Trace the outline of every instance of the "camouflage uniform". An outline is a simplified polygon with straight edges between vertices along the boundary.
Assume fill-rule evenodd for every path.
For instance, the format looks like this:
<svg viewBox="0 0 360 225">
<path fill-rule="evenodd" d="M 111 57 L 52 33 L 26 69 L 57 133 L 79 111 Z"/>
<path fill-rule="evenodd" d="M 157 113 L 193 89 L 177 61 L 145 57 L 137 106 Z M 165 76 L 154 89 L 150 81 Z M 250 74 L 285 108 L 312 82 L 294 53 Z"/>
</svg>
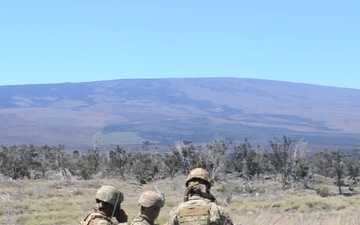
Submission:
<svg viewBox="0 0 360 225">
<path fill-rule="evenodd" d="M 96 207 L 92 209 L 87 215 L 79 224 L 82 225 L 115 225 L 111 220 L 111 218 L 107 217 L 105 213 L 101 211 Z"/>
<path fill-rule="evenodd" d="M 154 223 L 153 220 L 152 222 L 150 218 L 143 214 L 139 214 L 132 222 L 131 225 L 154 225 Z"/>
<path fill-rule="evenodd" d="M 187 188 L 185 192 L 184 198 L 184 202 L 182 203 L 171 211 L 168 223 L 168 225 L 233 225 L 231 220 L 225 209 L 217 205 L 215 197 L 211 194 L 209 190 L 211 186 L 211 180 L 208 172 L 201 168 L 196 168 L 190 172 L 187 178 L 186 183 Z"/>
<path fill-rule="evenodd" d="M 103 186 L 96 192 L 95 197 L 96 201 L 98 202 L 96 206 L 89 212 L 83 220 L 78 223 L 81 225 L 113 225 L 115 224 L 111 221 L 111 217 L 114 216 L 115 210 L 116 209 L 121 210 L 120 205 L 124 198 L 122 193 L 113 187 L 108 185 L 104 185 L 106 186 Z M 111 216 L 109 212 L 108 215 L 101 209 L 103 203 L 107 203 L 113 206 L 115 208 L 114 209 Z"/>
<path fill-rule="evenodd" d="M 148 191 L 143 193 L 142 193 L 138 201 L 140 208 L 140 214 L 132 221 L 131 225 L 155 225 L 154 221 L 157 217 L 161 207 L 163 207 L 165 202 L 164 196 L 152 191 Z M 152 214 L 153 212 L 152 219 L 150 215 L 146 214 L 151 212 Z M 150 208 L 153 207 L 150 212 L 148 209 Z"/>
</svg>

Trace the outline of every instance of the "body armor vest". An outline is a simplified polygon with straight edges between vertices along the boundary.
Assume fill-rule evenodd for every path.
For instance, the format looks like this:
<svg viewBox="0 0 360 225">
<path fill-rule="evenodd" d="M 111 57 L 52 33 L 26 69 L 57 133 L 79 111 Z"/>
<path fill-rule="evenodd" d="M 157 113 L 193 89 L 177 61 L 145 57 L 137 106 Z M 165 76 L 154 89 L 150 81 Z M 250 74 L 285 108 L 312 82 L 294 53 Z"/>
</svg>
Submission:
<svg viewBox="0 0 360 225">
<path fill-rule="evenodd" d="M 202 200 L 194 200 L 184 203 L 184 204 L 180 209 L 179 207 L 178 215 L 178 219 L 179 225 L 209 225 L 210 223 L 210 216 L 211 202 Z"/>
</svg>

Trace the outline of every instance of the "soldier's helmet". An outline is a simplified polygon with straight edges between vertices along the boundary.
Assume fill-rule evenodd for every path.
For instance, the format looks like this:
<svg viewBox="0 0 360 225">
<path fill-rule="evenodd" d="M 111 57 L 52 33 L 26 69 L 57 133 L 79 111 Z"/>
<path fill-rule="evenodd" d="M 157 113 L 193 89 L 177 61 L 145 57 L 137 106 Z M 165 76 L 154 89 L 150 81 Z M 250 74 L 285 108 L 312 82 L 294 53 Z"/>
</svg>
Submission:
<svg viewBox="0 0 360 225">
<path fill-rule="evenodd" d="M 202 168 L 196 168 L 192 170 L 191 170 L 186 179 L 186 183 L 185 184 L 187 188 L 188 186 L 189 181 L 196 179 L 200 179 L 207 182 L 211 187 L 212 182 L 210 178 L 209 172 Z"/>
<path fill-rule="evenodd" d="M 156 192 L 152 191 L 147 191 L 142 193 L 138 201 L 139 204 L 144 207 L 148 207 L 155 206 L 160 208 L 164 206 L 165 200 L 164 196 Z"/>
<path fill-rule="evenodd" d="M 109 185 L 104 185 L 97 191 L 95 195 L 95 199 L 108 203 L 114 206 L 119 205 L 124 199 L 123 194 L 118 190 L 114 187 Z"/>
</svg>

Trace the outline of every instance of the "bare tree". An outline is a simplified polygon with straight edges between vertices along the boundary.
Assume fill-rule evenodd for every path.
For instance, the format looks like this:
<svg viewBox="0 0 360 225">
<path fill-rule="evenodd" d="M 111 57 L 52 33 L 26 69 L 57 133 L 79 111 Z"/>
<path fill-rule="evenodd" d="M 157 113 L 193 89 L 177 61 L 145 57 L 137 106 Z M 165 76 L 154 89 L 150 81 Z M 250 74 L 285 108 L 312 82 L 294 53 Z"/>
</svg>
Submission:
<svg viewBox="0 0 360 225">
<path fill-rule="evenodd" d="M 339 192 L 339 194 L 342 194 L 342 189 L 340 188 L 344 185 L 344 181 L 343 181 L 345 174 L 345 170 L 344 155 L 339 152 L 341 151 L 337 150 L 333 152 L 332 151 L 331 157 L 332 161 L 332 165 L 334 169 L 336 181 L 335 182 L 338 188 Z"/>
<path fill-rule="evenodd" d="M 309 168 L 308 154 L 309 155 L 308 145 L 307 141 L 303 140 L 300 140 L 295 146 L 292 156 L 291 163 L 291 168 L 292 186 L 295 187 L 295 185 L 298 181 L 303 180 L 304 180 L 304 178 L 308 176 Z"/>
<path fill-rule="evenodd" d="M 117 146 L 115 150 L 113 150 L 109 151 L 109 167 L 110 171 L 114 171 L 117 173 L 119 173 L 122 179 L 125 180 L 125 175 L 124 175 L 128 161 L 128 156 L 125 150 L 123 149 L 118 145 Z"/>
<path fill-rule="evenodd" d="M 315 173 L 326 177 L 329 177 L 330 175 L 329 173 L 332 166 L 331 153 L 326 149 L 323 150 L 319 152 L 317 152 L 312 155 L 311 164 Z"/>
<path fill-rule="evenodd" d="M 55 164 L 55 155 L 52 151 L 52 149 L 48 146 L 46 145 L 39 148 L 37 148 L 37 149 L 33 156 L 34 156 L 34 165 L 41 171 L 42 177 L 42 178 L 46 178 L 45 173 L 53 168 Z"/>
<path fill-rule="evenodd" d="M 179 171 L 181 167 L 181 157 L 177 151 L 170 153 L 166 153 L 163 160 L 164 162 L 164 171 L 166 175 L 169 175 L 171 180 L 172 180 Z"/>
<path fill-rule="evenodd" d="M 176 143 L 175 145 L 169 147 L 171 148 L 173 152 L 177 152 L 177 153 L 181 160 L 181 170 L 183 174 L 187 175 L 190 171 L 191 169 L 196 167 L 199 165 L 199 161 L 200 157 L 198 151 L 196 151 L 195 146 L 189 141 L 184 141 L 180 143 Z"/>
<path fill-rule="evenodd" d="M 230 139 L 215 139 L 211 144 L 207 144 L 206 147 L 207 151 L 206 156 L 206 165 L 205 163 L 206 169 L 207 169 L 214 180 L 218 180 L 219 171 L 222 165 L 224 165 L 224 164 L 226 157 L 225 157 L 229 147 L 232 142 Z"/>
<path fill-rule="evenodd" d="M 152 167 L 149 167 L 150 172 L 149 176 L 153 179 L 159 174 L 163 165 L 163 161 L 162 156 L 158 153 L 158 149 L 157 146 L 152 146 L 150 141 L 143 141 L 143 143 L 142 147 L 145 153 L 148 153 L 151 158 L 152 163 L 151 166 Z"/>
<path fill-rule="evenodd" d="M 89 149 L 88 152 L 88 159 L 90 166 L 91 164 L 92 169 L 91 169 L 93 173 L 98 172 L 100 164 L 100 150 L 102 133 L 101 130 L 97 130 L 94 135 L 93 137 L 92 144 L 92 149 Z"/>
<path fill-rule="evenodd" d="M 1 173 L 5 175 L 10 177 L 15 180 L 17 179 L 30 178 L 30 174 L 29 169 L 33 165 L 32 150 L 33 146 L 21 145 L 22 146 L 15 145 L 8 148 L 9 147 L 2 146 L 2 150 L 0 153 L 0 169 Z"/>
<path fill-rule="evenodd" d="M 284 135 L 282 140 L 275 138 L 274 140 L 270 140 L 270 144 L 272 152 L 268 154 L 268 156 L 277 173 L 280 173 L 283 186 L 284 187 L 286 186 L 288 182 L 288 178 L 291 173 L 293 168 L 294 152 L 295 151 L 294 142 L 290 137 L 285 136 Z"/>
<path fill-rule="evenodd" d="M 130 153 L 128 157 L 129 161 L 131 170 L 135 177 L 138 182 L 139 185 L 146 183 L 147 178 L 152 175 L 151 174 L 152 168 L 151 169 L 153 163 L 151 159 L 151 155 L 148 153 L 135 152 L 137 153 L 131 154 Z"/>
<path fill-rule="evenodd" d="M 352 153 L 349 157 L 347 157 L 345 161 L 348 173 L 349 178 L 347 179 L 351 181 L 351 182 L 349 186 L 349 190 L 354 191 L 354 187 L 358 186 L 358 185 L 360 181 L 360 149 L 354 149 Z"/>
<path fill-rule="evenodd" d="M 243 172 L 247 178 L 256 174 L 259 175 L 260 171 L 261 171 L 260 166 L 261 161 L 263 158 L 263 154 L 259 154 L 261 153 L 261 148 L 262 147 L 258 146 L 258 149 L 254 149 L 248 141 L 246 137 L 243 142 L 239 144 L 234 146 L 234 150 L 233 152 L 229 154 L 229 158 L 228 160 L 230 164 L 235 171 L 238 172 Z"/>
</svg>

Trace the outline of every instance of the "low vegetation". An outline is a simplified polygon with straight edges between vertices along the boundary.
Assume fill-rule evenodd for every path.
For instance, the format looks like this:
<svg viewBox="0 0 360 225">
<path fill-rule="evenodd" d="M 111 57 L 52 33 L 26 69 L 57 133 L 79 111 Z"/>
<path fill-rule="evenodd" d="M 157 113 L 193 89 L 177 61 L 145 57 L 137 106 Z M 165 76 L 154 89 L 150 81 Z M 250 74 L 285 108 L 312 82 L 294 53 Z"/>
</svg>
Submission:
<svg viewBox="0 0 360 225">
<path fill-rule="evenodd" d="M 137 200 L 141 192 L 147 190 L 159 190 L 166 195 L 166 203 L 157 221 L 160 224 L 164 224 L 168 217 L 169 210 L 181 202 L 184 189 L 184 176 L 178 176 L 172 180 L 168 179 L 154 181 L 141 186 L 131 180 L 125 181 L 117 179 L 63 181 L 47 180 L 23 180 L 1 181 L 0 204 L 0 224 L 46 225 L 51 224 L 77 224 L 85 215 L 94 202 L 94 194 L 101 185 L 110 184 L 116 186 L 126 195 L 122 206 L 127 213 L 131 222 L 138 212 Z M 234 191 L 238 181 L 228 182 L 222 181 L 214 184 L 213 193 L 217 197 L 218 203 L 227 209 L 236 224 L 251 225 L 285 225 L 292 224 L 331 225 L 358 224 L 359 219 L 358 210 L 360 206 L 360 195 L 348 197 L 341 195 L 330 196 L 325 198 L 318 195 L 314 192 L 309 192 L 294 190 L 277 190 L 276 182 L 263 183 L 265 192 L 252 195 L 247 195 Z M 267 189 L 264 185 L 274 185 Z M 233 187 L 233 189 L 223 187 Z"/>
<path fill-rule="evenodd" d="M 192 168 L 202 167 L 208 170 L 214 180 L 212 191 L 218 199 L 218 203 L 227 209 L 236 224 L 250 225 L 321 224 L 327 225 L 348 224 L 358 224 L 360 217 L 356 212 L 360 205 L 360 197 L 357 190 L 360 173 L 360 156 L 359 151 L 324 150 L 320 152 L 310 153 L 307 148 L 306 141 L 294 141 L 287 136 L 270 140 L 270 149 L 265 149 L 260 146 L 253 147 L 246 139 L 241 143 L 233 144 L 227 139 L 216 139 L 212 143 L 196 145 L 189 141 L 173 144 L 168 151 L 161 151 L 148 142 L 144 142 L 142 148 L 136 151 L 125 150 L 119 146 L 107 152 L 101 151 L 99 141 L 94 139 L 93 148 L 86 151 L 66 150 L 64 146 L 36 146 L 32 145 L 10 146 L 2 146 L 0 153 L 0 205 L 0 224 L 60 224 L 76 224 L 93 204 L 95 191 L 102 185 L 109 184 L 118 187 L 125 195 L 123 207 L 129 216 L 129 222 L 138 214 L 137 199 L 142 191 L 156 188 L 166 195 L 166 203 L 158 219 L 159 224 L 165 224 L 169 210 L 181 202 L 185 188 L 184 183 L 185 176 Z"/>
</svg>

